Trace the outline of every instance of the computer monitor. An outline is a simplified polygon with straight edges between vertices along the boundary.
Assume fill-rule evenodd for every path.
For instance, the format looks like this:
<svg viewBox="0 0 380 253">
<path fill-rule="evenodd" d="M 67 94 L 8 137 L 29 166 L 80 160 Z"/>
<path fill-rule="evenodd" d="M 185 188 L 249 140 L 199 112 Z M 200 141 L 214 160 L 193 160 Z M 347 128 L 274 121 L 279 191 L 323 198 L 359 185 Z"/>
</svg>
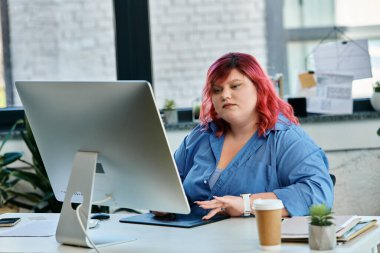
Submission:
<svg viewBox="0 0 380 253">
<path fill-rule="evenodd" d="M 59 201 L 64 201 L 56 234 L 57 241 L 62 243 L 92 247 L 81 229 L 71 203 L 82 203 L 83 209 L 80 216 L 86 228 L 93 200 L 100 200 L 110 197 L 111 199 L 103 205 L 189 214 L 190 210 L 168 143 L 161 117 L 156 105 L 150 84 L 144 81 L 80 82 L 44 81 L 17 81 L 16 86 L 27 116 L 55 195 Z M 102 243 L 110 243 L 116 239 L 110 235 L 109 242 L 102 236 Z"/>
</svg>

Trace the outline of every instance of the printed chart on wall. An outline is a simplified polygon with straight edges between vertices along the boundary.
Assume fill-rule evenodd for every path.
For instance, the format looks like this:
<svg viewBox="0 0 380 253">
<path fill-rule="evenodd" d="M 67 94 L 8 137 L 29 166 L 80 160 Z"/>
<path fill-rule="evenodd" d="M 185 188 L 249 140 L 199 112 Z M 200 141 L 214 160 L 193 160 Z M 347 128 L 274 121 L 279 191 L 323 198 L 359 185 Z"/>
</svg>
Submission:
<svg viewBox="0 0 380 253">
<path fill-rule="evenodd" d="M 334 74 L 318 74 L 317 77 L 317 96 L 308 98 L 307 105 L 307 112 L 321 113 L 344 114 L 348 114 L 352 113 L 353 109 L 352 96 L 352 86 L 353 76 L 348 75 Z"/>
</svg>

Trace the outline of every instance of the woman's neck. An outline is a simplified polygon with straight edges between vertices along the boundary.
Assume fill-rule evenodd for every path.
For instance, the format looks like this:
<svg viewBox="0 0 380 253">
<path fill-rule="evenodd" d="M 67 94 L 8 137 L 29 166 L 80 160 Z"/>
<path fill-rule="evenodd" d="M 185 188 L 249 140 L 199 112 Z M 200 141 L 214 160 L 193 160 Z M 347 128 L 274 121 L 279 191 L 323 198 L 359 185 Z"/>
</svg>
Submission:
<svg viewBox="0 0 380 253">
<path fill-rule="evenodd" d="M 249 138 L 256 132 L 258 127 L 256 122 L 257 121 L 253 120 L 248 123 L 237 124 L 231 125 L 230 123 L 227 133 L 228 134 L 235 139 L 245 139 Z"/>
</svg>

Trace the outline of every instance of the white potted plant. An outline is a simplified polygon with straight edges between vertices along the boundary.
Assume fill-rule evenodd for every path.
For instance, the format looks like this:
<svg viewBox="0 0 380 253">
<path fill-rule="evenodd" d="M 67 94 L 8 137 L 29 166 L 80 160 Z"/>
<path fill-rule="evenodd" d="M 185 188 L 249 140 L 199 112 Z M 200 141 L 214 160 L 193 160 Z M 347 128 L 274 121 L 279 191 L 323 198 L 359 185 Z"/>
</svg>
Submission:
<svg viewBox="0 0 380 253">
<path fill-rule="evenodd" d="M 311 219 L 309 226 L 309 245 L 310 249 L 315 250 L 331 250 L 335 248 L 337 244 L 335 224 L 332 222 L 333 218 L 332 212 L 330 208 L 328 208 L 324 203 L 319 205 L 314 205 L 310 207 L 310 211 Z"/>
<path fill-rule="evenodd" d="M 373 91 L 374 91 L 370 100 L 371 102 L 372 107 L 377 111 L 380 111 L 380 80 L 379 80 L 375 82 L 373 86 Z"/>
<path fill-rule="evenodd" d="M 165 102 L 165 104 L 163 110 L 166 124 L 174 124 L 178 123 L 178 116 L 176 108 L 175 101 L 170 99 L 166 99 Z"/>
</svg>

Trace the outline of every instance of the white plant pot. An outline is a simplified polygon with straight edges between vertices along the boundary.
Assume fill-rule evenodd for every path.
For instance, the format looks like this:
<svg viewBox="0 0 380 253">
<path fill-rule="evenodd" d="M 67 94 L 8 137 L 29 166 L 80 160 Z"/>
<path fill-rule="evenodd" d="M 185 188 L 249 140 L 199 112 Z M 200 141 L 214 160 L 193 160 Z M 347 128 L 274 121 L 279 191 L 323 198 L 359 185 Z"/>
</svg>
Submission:
<svg viewBox="0 0 380 253">
<path fill-rule="evenodd" d="M 315 250 L 331 250 L 335 248 L 337 244 L 336 235 L 335 225 L 334 224 L 329 226 L 320 226 L 310 225 L 309 223 L 309 245 L 310 249 Z"/>
<path fill-rule="evenodd" d="M 380 92 L 374 92 L 370 100 L 372 106 L 376 111 L 380 111 Z"/>
<path fill-rule="evenodd" d="M 166 124 L 174 124 L 178 123 L 178 114 L 176 110 L 165 110 L 164 113 Z"/>
</svg>

